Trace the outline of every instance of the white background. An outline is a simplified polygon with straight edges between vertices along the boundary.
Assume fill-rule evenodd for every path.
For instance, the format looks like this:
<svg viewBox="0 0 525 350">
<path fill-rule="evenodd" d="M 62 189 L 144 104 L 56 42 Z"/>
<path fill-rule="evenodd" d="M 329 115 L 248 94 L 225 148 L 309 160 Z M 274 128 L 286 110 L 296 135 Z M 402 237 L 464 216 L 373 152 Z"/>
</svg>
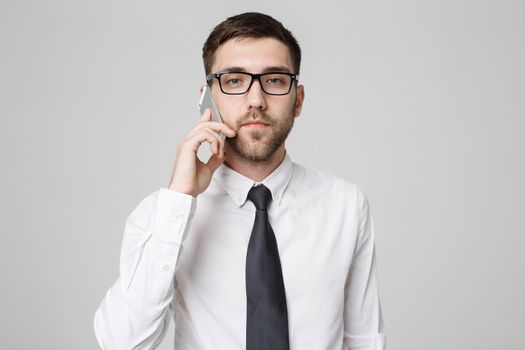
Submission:
<svg viewBox="0 0 525 350">
<path fill-rule="evenodd" d="M 228 16 L 250 10 L 265 12 L 282 21 L 297 37 L 303 50 L 301 81 L 305 86 L 307 100 L 287 144 L 293 161 L 332 172 L 363 187 L 369 198 L 375 223 L 381 300 L 388 333 L 388 350 L 483 350 L 525 348 L 522 338 L 525 288 L 523 266 L 525 199 L 524 133 L 525 103 L 525 1 L 509 1 L 320 1 L 213 2 L 64 0 L 31 1 L 2 0 L 0 11 L 0 143 L 1 282 L 0 345 L 1 349 L 93 349 L 97 347 L 92 325 L 94 312 L 118 273 L 118 258 L 125 220 L 142 198 L 169 183 L 177 144 L 199 118 L 196 106 L 203 77 L 201 47 L 212 28 Z M 171 349 L 173 328 L 160 348 Z"/>
</svg>

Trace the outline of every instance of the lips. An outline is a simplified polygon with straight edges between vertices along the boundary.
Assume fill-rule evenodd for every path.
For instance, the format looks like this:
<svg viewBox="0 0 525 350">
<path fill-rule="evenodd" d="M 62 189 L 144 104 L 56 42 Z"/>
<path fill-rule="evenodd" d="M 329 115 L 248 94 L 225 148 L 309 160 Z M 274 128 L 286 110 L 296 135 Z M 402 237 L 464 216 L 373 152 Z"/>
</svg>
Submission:
<svg viewBox="0 0 525 350">
<path fill-rule="evenodd" d="M 241 124 L 241 127 L 256 128 L 263 128 L 268 126 L 268 124 L 262 121 L 258 120 L 250 120 L 252 121 L 243 122 L 245 123 Z"/>
<path fill-rule="evenodd" d="M 261 120 L 250 120 L 248 121 L 247 121 L 241 124 L 244 126 L 245 125 L 255 124 L 258 124 L 269 125 Z"/>
</svg>

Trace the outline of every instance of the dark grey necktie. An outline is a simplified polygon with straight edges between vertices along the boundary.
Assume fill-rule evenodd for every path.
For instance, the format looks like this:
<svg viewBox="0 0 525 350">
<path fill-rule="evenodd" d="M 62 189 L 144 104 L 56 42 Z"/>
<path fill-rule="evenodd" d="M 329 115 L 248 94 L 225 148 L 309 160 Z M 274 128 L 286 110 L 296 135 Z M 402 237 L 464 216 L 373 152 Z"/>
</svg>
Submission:
<svg viewBox="0 0 525 350">
<path fill-rule="evenodd" d="M 246 261 L 247 322 L 246 335 L 246 350 L 289 350 L 287 307 L 283 278 L 276 239 L 268 219 L 267 208 L 272 199 L 270 190 L 263 185 L 251 188 L 247 198 L 253 202 L 256 208 L 255 220 L 249 242 Z"/>
</svg>

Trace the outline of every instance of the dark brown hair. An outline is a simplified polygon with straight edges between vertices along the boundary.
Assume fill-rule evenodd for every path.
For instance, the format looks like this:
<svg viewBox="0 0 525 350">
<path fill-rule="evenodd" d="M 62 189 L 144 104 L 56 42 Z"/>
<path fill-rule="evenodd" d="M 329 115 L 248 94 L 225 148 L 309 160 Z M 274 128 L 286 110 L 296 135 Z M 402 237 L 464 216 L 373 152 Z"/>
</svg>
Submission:
<svg viewBox="0 0 525 350">
<path fill-rule="evenodd" d="M 214 56 L 216 51 L 220 45 L 233 38 L 259 38 L 268 37 L 277 39 L 287 46 L 290 52 L 295 71 L 292 73 L 299 74 L 301 58 L 301 51 L 297 41 L 290 31 L 283 26 L 280 22 L 265 14 L 254 12 L 249 12 L 237 15 L 228 18 L 213 29 L 203 46 L 203 61 L 206 74 L 209 74 L 215 58 Z"/>
</svg>

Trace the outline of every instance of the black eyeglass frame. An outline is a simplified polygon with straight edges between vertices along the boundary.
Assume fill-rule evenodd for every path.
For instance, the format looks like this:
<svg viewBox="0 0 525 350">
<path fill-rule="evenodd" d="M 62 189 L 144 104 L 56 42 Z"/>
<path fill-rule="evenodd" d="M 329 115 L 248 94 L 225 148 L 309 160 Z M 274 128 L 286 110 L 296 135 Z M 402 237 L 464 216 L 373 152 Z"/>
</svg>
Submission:
<svg viewBox="0 0 525 350">
<path fill-rule="evenodd" d="M 276 96 L 283 96 L 289 94 L 292 86 L 294 82 L 298 82 L 299 75 L 291 73 L 285 72 L 270 72 L 254 74 L 246 72 L 240 71 L 223 71 L 219 72 L 213 73 L 207 75 L 206 78 L 207 83 L 211 88 L 211 81 L 215 78 L 218 80 L 220 89 L 222 93 L 229 95 L 243 95 L 247 93 L 250 89 L 255 79 L 258 80 L 262 90 L 266 94 Z M 235 74 L 233 73 L 249 75 L 252 78 L 248 87 L 245 92 L 239 93 L 228 93 L 223 90 L 220 77 L 225 74 Z M 291 77 L 290 85 L 286 93 L 277 94 L 273 93 L 269 93 L 265 91 L 264 87 L 261 81 L 261 77 L 266 75 L 270 75 L 272 74 L 283 74 Z"/>
</svg>

